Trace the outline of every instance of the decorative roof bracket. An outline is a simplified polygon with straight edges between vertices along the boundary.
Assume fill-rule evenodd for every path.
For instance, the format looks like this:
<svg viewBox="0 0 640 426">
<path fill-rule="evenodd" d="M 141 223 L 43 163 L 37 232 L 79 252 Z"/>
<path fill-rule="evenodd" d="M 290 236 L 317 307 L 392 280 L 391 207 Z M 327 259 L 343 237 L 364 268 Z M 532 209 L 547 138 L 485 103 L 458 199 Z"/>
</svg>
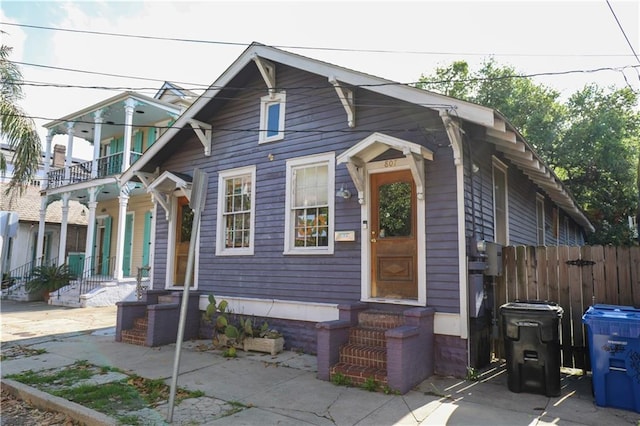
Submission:
<svg viewBox="0 0 640 426">
<path fill-rule="evenodd" d="M 201 142 L 204 147 L 204 156 L 211 156 L 212 134 L 212 127 L 210 124 L 199 121 L 191 118 L 188 122 L 191 126 Z"/>
<path fill-rule="evenodd" d="M 358 200 L 359 204 L 363 205 L 365 201 L 364 196 L 365 192 L 365 164 L 360 158 L 356 157 L 349 157 L 346 162 L 346 166 L 348 171 L 355 186 L 358 192 Z"/>
<path fill-rule="evenodd" d="M 255 54 L 252 58 L 256 64 L 268 88 L 270 95 L 275 95 L 276 87 L 276 70 L 274 64 L 262 58 Z"/>
<path fill-rule="evenodd" d="M 462 155 L 462 136 L 461 134 L 462 130 L 457 122 L 453 120 L 447 111 L 441 111 L 440 116 L 442 120 L 449 138 L 453 152 L 454 156 L 454 165 L 461 165 L 463 160 Z"/>
<path fill-rule="evenodd" d="M 408 161 L 409 165 L 416 187 L 416 195 L 419 200 L 424 200 L 425 177 L 424 158 L 410 151 L 405 151 L 407 152 L 403 152 Z"/>
<path fill-rule="evenodd" d="M 329 81 L 334 87 L 339 98 L 347 114 L 348 124 L 350 128 L 355 128 L 355 108 L 354 95 L 352 90 L 342 87 L 338 81 L 333 76 L 329 76 Z"/>
</svg>

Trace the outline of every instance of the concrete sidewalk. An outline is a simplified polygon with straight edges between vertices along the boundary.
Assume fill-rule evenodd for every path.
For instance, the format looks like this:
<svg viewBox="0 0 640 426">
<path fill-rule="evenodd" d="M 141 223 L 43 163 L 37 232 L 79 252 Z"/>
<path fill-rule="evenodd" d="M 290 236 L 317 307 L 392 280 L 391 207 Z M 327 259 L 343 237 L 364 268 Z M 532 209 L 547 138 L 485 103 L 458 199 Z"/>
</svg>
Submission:
<svg viewBox="0 0 640 426">
<path fill-rule="evenodd" d="M 538 425 L 555 424 L 568 425 L 639 424 L 640 415 L 634 412 L 594 406 L 589 377 L 562 374 L 562 396 L 555 398 L 525 393 L 517 394 L 507 390 L 504 366 L 497 366 L 484 372 L 478 381 L 468 381 L 451 378 L 432 377 L 405 395 L 389 395 L 336 385 L 316 379 L 316 360 L 314 356 L 287 351 L 276 356 L 239 352 L 240 358 L 224 359 L 217 350 L 212 352 L 208 341 L 190 341 L 183 346 L 178 386 L 203 391 L 206 396 L 184 401 L 174 409 L 173 424 L 294 425 L 374 425 Z M 14 336 L 10 327 L 5 330 L 6 303 L 2 301 L 3 352 L 16 344 L 35 349 L 46 349 L 46 353 L 30 357 L 10 359 L 2 362 L 2 376 L 27 370 L 39 370 L 67 366 L 78 360 L 85 360 L 97 365 L 115 367 L 151 379 L 161 378 L 170 383 L 176 346 L 169 345 L 158 348 L 148 348 L 114 342 L 114 328 L 104 328 L 93 332 L 55 329 L 65 334 L 41 335 L 28 339 L 5 341 L 5 335 Z M 167 415 L 167 405 L 137 413 L 145 424 L 165 424 Z M 85 315 L 97 318 L 95 308 L 72 309 L 65 314 L 76 319 Z M 33 312 L 31 316 L 20 323 L 23 328 L 26 322 L 40 323 L 36 318 L 44 312 L 51 314 L 47 309 Z M 239 410 L 230 416 L 219 417 L 234 406 Z"/>
</svg>

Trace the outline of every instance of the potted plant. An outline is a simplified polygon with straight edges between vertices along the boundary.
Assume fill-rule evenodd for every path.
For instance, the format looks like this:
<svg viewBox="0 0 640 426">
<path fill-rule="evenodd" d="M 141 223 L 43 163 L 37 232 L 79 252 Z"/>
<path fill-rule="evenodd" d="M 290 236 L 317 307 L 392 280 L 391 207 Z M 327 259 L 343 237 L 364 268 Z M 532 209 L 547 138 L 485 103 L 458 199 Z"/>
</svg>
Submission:
<svg viewBox="0 0 640 426">
<path fill-rule="evenodd" d="M 59 266 L 53 265 L 42 265 L 35 267 L 32 271 L 30 280 L 26 284 L 26 290 L 30 293 L 41 293 L 46 301 L 50 293 L 55 291 L 69 284 L 72 278 L 68 265 L 64 264 Z"/>
<path fill-rule="evenodd" d="M 241 349 L 245 351 L 253 351 L 264 352 L 275 355 L 284 349 L 284 338 L 277 330 L 271 329 L 266 321 L 259 327 L 255 326 L 254 319 L 238 315 L 233 314 L 229 308 L 227 300 L 222 300 L 218 303 L 213 295 L 209 295 L 209 303 L 204 315 L 205 320 L 213 324 L 213 342 L 218 346 L 234 349 Z"/>
</svg>

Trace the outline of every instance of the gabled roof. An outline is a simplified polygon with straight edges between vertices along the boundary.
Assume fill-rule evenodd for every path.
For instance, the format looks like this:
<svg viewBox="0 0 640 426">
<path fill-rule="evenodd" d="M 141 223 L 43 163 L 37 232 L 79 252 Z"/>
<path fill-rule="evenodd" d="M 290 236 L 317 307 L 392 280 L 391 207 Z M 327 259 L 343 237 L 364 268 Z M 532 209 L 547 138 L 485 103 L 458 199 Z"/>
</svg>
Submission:
<svg viewBox="0 0 640 426">
<path fill-rule="evenodd" d="M 172 82 L 166 81 L 163 85 L 158 91 L 154 97 L 156 99 L 160 99 L 168 92 L 172 93 L 173 95 L 183 99 L 190 98 L 197 98 L 197 94 L 191 91 L 185 89 L 179 86 Z"/>
<path fill-rule="evenodd" d="M 541 160 L 515 128 L 504 116 L 494 109 L 449 97 L 335 65 L 253 42 L 229 67 L 177 120 L 171 128 L 128 170 L 120 177 L 124 181 L 129 180 L 163 149 L 182 128 L 188 127 L 190 121 L 197 120 L 199 112 L 215 99 L 231 80 L 256 58 L 260 58 L 326 77 L 330 81 L 336 81 L 343 84 L 362 88 L 373 92 L 440 112 L 448 112 L 459 120 L 466 121 L 481 126 L 485 129 L 484 140 L 491 143 L 536 184 L 541 188 L 578 223 L 591 231 L 595 230 L 567 189 L 550 168 Z"/>
</svg>

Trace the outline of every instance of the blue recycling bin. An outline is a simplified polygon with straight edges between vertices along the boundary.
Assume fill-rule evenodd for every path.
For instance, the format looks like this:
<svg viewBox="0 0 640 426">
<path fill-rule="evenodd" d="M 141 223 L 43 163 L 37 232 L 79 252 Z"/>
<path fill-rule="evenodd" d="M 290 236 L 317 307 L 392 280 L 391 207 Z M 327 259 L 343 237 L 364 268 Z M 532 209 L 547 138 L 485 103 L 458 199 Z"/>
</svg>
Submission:
<svg viewBox="0 0 640 426">
<path fill-rule="evenodd" d="M 589 353 L 591 359 L 592 379 L 595 401 L 598 406 L 621 408 L 635 411 L 640 413 L 640 310 L 629 306 L 624 306 L 597 304 L 589 308 L 583 316 L 583 323 L 587 326 L 588 334 Z"/>
</svg>

